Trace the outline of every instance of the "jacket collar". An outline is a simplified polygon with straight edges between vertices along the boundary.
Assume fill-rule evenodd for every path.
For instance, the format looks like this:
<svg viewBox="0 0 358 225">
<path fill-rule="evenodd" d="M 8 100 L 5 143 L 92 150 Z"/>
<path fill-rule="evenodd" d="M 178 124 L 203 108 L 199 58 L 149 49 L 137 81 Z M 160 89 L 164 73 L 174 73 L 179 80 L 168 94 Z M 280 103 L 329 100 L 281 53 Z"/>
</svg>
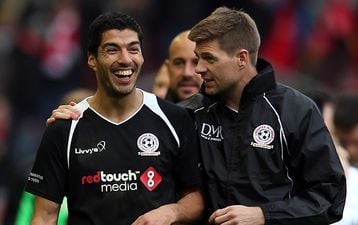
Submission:
<svg viewBox="0 0 358 225">
<path fill-rule="evenodd" d="M 272 89 L 276 87 L 276 82 L 273 69 L 271 64 L 265 60 L 260 58 L 259 58 L 256 66 L 258 73 L 255 77 L 253 77 L 245 87 L 243 91 L 240 103 L 240 105 L 244 105 L 247 101 L 249 101 L 255 97 L 262 94 L 267 91 Z"/>
<path fill-rule="evenodd" d="M 274 72 L 271 64 L 265 60 L 261 58 L 259 58 L 256 66 L 258 73 L 255 77 L 253 77 L 245 87 L 243 91 L 242 96 L 240 102 L 240 108 L 257 96 L 262 94 L 267 91 L 272 89 L 276 87 L 276 82 Z M 205 105 L 205 106 L 209 106 L 215 102 L 220 102 L 220 97 L 218 96 L 207 96 L 205 95 L 203 85 L 200 92 L 200 93 L 206 96 L 209 100 Z"/>
</svg>

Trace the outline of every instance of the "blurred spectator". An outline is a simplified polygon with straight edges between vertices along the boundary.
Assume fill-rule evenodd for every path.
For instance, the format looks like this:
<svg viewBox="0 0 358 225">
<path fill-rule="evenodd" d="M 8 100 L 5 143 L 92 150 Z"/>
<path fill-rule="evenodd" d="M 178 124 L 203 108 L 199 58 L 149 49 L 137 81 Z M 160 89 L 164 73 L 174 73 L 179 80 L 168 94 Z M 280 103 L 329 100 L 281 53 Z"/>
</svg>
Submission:
<svg viewBox="0 0 358 225">
<path fill-rule="evenodd" d="M 335 101 L 334 97 L 329 94 L 325 91 L 321 90 L 314 89 L 316 90 L 312 90 L 304 92 L 303 93 L 305 94 L 313 100 L 322 114 L 322 116 L 327 127 L 331 134 L 333 134 L 334 130 L 333 118 L 335 107 Z"/>
<path fill-rule="evenodd" d="M 70 104 L 68 103 L 73 102 L 77 103 L 81 101 L 85 98 L 94 94 L 94 91 L 86 88 L 77 88 L 70 91 L 63 96 L 60 102 L 60 104 Z"/>
<path fill-rule="evenodd" d="M 11 121 L 11 108 L 10 104 L 8 100 L 5 96 L 0 93 L 0 224 L 4 224 L 4 220 L 8 209 L 9 193 L 10 192 L 11 176 L 8 175 L 9 170 L 12 170 L 7 156 L 8 146 L 7 139 L 8 141 L 9 132 Z"/>
<path fill-rule="evenodd" d="M 358 209 L 358 168 L 351 166 L 350 166 L 346 172 L 347 182 L 347 190 L 346 201 L 342 220 L 336 223 L 333 224 L 337 225 L 357 225 L 358 223 L 358 213 L 357 215 Z"/>
<path fill-rule="evenodd" d="M 343 95 L 338 98 L 336 106 L 337 110 L 335 110 L 334 117 L 335 135 L 340 144 L 346 149 L 349 155 L 350 162 L 353 166 L 358 167 L 358 94 Z"/>
<path fill-rule="evenodd" d="M 197 58 L 194 52 L 195 48 L 195 43 L 188 39 L 189 30 L 181 32 L 174 37 L 171 42 L 168 49 L 168 57 L 160 68 L 155 78 L 153 92 L 158 95 L 158 92 L 163 95 L 165 99 L 176 103 L 187 99 L 193 95 L 199 92 L 202 83 L 202 79 L 200 75 L 195 73 L 195 67 L 197 63 Z"/>
<path fill-rule="evenodd" d="M 287 76 L 292 74 L 291 70 L 295 68 L 297 64 L 298 51 L 302 43 L 299 38 L 301 33 L 306 33 L 301 30 L 304 26 L 299 26 L 301 14 L 297 11 L 303 7 L 299 7 L 299 1 L 287 1 L 287 4 L 282 4 L 277 11 L 273 20 L 272 28 L 269 32 L 267 39 L 263 43 L 261 54 L 264 58 L 269 58 L 272 63 L 277 70 L 282 74 L 283 72 Z M 280 46 L 279 48 L 276 46 Z"/>
<path fill-rule="evenodd" d="M 347 100 L 343 100 L 347 97 L 341 97 L 338 102 L 336 106 L 334 98 L 326 92 L 320 91 L 315 90 L 315 91 L 306 92 L 307 95 L 312 98 L 317 105 L 321 112 L 324 120 L 328 128 L 331 133 L 336 145 L 337 152 L 339 156 L 344 169 L 347 180 L 347 190 L 346 201 L 342 220 L 333 224 L 338 225 L 358 225 L 358 213 L 357 215 L 358 207 L 358 168 L 352 166 L 349 161 L 349 155 L 346 149 L 340 145 L 341 136 L 337 132 L 337 130 L 333 121 L 334 118 L 343 116 L 339 111 L 342 109 L 342 101 L 345 102 L 343 108 L 346 112 L 344 114 L 348 117 L 347 110 L 352 107 L 350 104 L 354 103 Z M 353 110 L 350 115 L 352 117 L 358 118 L 358 112 Z M 357 129 L 358 127 L 358 123 L 356 123 Z M 339 110 L 336 113 L 336 108 Z M 335 134 L 338 134 L 338 139 L 337 137 Z M 342 121 L 337 123 L 343 123 Z"/>
<path fill-rule="evenodd" d="M 13 103 L 16 115 L 20 117 L 24 114 L 37 116 L 46 117 L 50 106 L 59 101 L 62 95 L 72 88 L 78 86 L 82 81 L 81 76 L 82 62 L 80 59 L 80 26 L 81 20 L 78 8 L 77 1 L 71 0 L 63 1 L 29 1 L 26 6 L 22 15 L 20 22 L 13 53 L 13 75 L 11 81 L 10 95 Z M 76 73 L 76 77 L 71 75 Z"/>
<path fill-rule="evenodd" d="M 79 40 L 80 36 L 79 32 L 80 20 L 80 16 L 74 3 L 70 0 L 62 0 L 56 6 L 53 17 L 47 29 L 48 31 L 45 36 L 43 49 L 41 53 L 41 66 L 45 73 L 44 74 L 52 79 L 61 79 L 69 75 L 69 71 L 75 62 L 79 60 L 80 52 Z"/>
<path fill-rule="evenodd" d="M 154 81 L 152 91 L 155 95 L 159 97 L 164 99 L 166 96 L 168 91 L 170 80 L 169 82 L 169 77 L 167 65 L 164 62 L 160 67 L 157 73 L 154 78 Z"/>
<path fill-rule="evenodd" d="M 358 224 L 358 166 L 358 98 L 358 94 L 345 95 L 340 96 L 337 101 L 336 108 L 334 115 L 335 135 L 340 144 L 347 150 L 348 154 L 348 158 L 350 162 L 353 166 L 350 166 L 346 173 L 347 179 L 347 191 L 346 202 L 343 217 L 343 219 L 336 224 L 339 225 L 354 225 Z"/>
<path fill-rule="evenodd" d="M 315 89 L 317 90 L 306 91 L 305 94 L 313 100 L 316 104 L 322 114 L 323 119 L 327 128 L 331 134 L 334 142 L 335 142 L 335 146 L 341 161 L 343 167 L 345 171 L 346 174 L 348 172 L 347 171 L 350 166 L 349 160 L 349 156 L 347 152 L 340 144 L 337 139 L 335 135 L 335 127 L 333 121 L 334 113 L 336 108 L 335 101 L 335 97 L 328 94 L 328 92 L 321 90 L 319 90 Z"/>
<path fill-rule="evenodd" d="M 358 89 L 358 78 L 357 74 L 352 76 L 353 71 L 358 72 L 357 63 L 353 62 L 357 60 L 357 53 L 350 50 L 350 46 L 353 47 L 350 40 L 357 37 L 357 10 L 353 6 L 353 1 L 347 0 L 329 0 L 324 2 L 316 20 L 302 48 L 300 59 L 300 65 L 297 67 L 304 73 L 310 74 L 313 81 L 329 88 L 339 90 L 343 88 L 347 91 L 353 91 Z"/>
<path fill-rule="evenodd" d="M 12 113 L 11 110 L 11 106 L 9 101 L 6 96 L 5 96 L 0 93 L 0 160 L 7 152 L 7 142 L 9 134 Z"/>
<path fill-rule="evenodd" d="M 175 103 L 182 101 L 187 99 L 193 95 L 199 92 L 203 80 L 201 76 L 195 72 L 195 67 L 197 63 L 197 58 L 194 52 L 195 48 L 195 43 L 188 39 L 189 30 L 178 33 L 175 37 L 174 37 L 169 46 L 168 51 L 168 57 L 165 61 L 166 66 L 167 65 L 170 84 L 169 87 L 168 92 L 165 98 L 166 99 Z"/>
</svg>

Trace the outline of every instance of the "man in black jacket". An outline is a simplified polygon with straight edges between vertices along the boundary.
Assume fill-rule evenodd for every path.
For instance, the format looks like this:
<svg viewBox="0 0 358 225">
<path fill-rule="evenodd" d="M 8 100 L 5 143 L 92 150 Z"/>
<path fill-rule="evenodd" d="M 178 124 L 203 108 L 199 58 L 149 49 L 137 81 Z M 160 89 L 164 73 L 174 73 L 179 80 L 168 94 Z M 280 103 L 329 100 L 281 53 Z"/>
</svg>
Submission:
<svg viewBox="0 0 358 225">
<path fill-rule="evenodd" d="M 210 223 L 219 224 L 329 224 L 338 220 L 342 217 L 345 200 L 346 186 L 344 173 L 330 135 L 317 108 L 311 100 L 299 92 L 289 87 L 276 83 L 273 70 L 269 63 L 257 57 L 260 44 L 260 36 L 255 23 L 249 15 L 242 11 L 233 10 L 225 7 L 221 7 L 193 27 L 188 38 L 196 43 L 195 52 L 198 58 L 196 73 L 200 74 L 204 81 L 204 92 L 207 97 L 205 102 L 195 102 L 195 97 L 184 103 L 187 107 L 192 107 L 200 140 L 207 195 L 207 211 Z"/>
</svg>

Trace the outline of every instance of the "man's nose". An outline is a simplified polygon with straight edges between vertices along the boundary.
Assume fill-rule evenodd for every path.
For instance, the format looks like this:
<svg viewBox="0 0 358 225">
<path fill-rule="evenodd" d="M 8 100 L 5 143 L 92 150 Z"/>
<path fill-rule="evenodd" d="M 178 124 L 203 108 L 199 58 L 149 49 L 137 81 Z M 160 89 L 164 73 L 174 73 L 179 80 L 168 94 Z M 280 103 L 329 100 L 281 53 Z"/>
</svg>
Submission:
<svg viewBox="0 0 358 225">
<path fill-rule="evenodd" d="M 132 62 L 132 58 L 130 56 L 129 52 L 125 50 L 124 50 L 119 53 L 117 61 L 120 63 L 125 64 L 130 64 Z"/>
<path fill-rule="evenodd" d="M 206 65 L 205 67 L 201 60 L 198 60 L 198 61 L 195 67 L 195 73 L 200 74 L 201 74 L 206 71 Z"/>
<path fill-rule="evenodd" d="M 194 65 L 191 63 L 186 63 L 185 66 L 184 72 L 185 76 L 194 76 L 195 74 L 195 65 Z"/>
</svg>

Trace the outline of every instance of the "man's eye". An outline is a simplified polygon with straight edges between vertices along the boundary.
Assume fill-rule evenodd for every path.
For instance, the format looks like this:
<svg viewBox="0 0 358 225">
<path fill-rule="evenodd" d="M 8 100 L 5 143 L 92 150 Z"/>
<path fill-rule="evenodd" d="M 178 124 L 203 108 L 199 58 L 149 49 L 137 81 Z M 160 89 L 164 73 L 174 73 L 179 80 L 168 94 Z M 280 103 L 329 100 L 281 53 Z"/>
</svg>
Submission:
<svg viewBox="0 0 358 225">
<path fill-rule="evenodd" d="M 185 63 L 181 62 L 175 62 L 172 64 L 177 65 L 183 65 Z"/>
<path fill-rule="evenodd" d="M 204 59 L 204 60 L 211 64 L 215 62 L 215 59 L 211 57 L 206 57 L 202 59 Z"/>
<path fill-rule="evenodd" d="M 110 49 L 105 49 L 105 52 L 108 54 L 113 54 L 117 53 L 117 49 L 109 48 Z"/>
<path fill-rule="evenodd" d="M 192 64 L 196 66 L 197 65 L 199 60 L 197 59 L 196 59 L 192 61 Z"/>
<path fill-rule="evenodd" d="M 141 51 L 140 50 L 139 48 L 131 48 L 133 49 L 129 49 L 129 52 L 133 54 L 137 54 Z"/>
<path fill-rule="evenodd" d="M 181 66 L 185 64 L 184 61 L 179 60 L 175 60 L 174 62 L 173 60 L 173 65 L 177 66 Z"/>
</svg>

